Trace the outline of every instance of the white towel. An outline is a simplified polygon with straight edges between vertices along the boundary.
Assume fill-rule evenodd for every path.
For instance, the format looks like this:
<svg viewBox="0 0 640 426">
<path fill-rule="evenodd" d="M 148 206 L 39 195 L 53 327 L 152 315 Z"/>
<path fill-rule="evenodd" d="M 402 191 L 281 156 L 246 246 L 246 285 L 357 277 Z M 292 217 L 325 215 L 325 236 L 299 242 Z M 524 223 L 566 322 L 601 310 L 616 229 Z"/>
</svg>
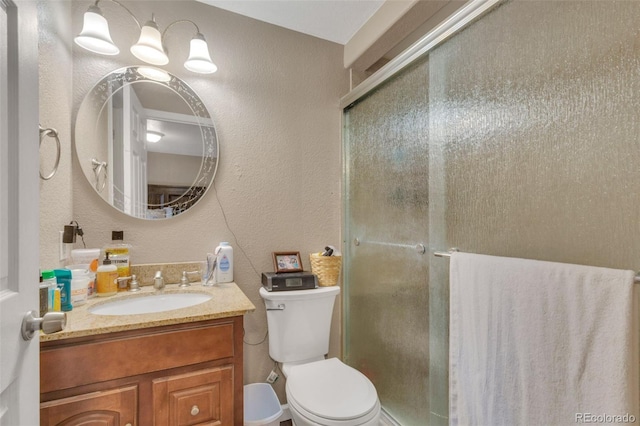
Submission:
<svg viewBox="0 0 640 426">
<path fill-rule="evenodd" d="M 603 268 L 463 253 L 453 253 L 450 262 L 450 425 L 574 425 L 582 423 L 623 423 L 625 419 L 639 421 L 639 360 L 636 293 L 634 287 L 634 272 Z"/>
</svg>

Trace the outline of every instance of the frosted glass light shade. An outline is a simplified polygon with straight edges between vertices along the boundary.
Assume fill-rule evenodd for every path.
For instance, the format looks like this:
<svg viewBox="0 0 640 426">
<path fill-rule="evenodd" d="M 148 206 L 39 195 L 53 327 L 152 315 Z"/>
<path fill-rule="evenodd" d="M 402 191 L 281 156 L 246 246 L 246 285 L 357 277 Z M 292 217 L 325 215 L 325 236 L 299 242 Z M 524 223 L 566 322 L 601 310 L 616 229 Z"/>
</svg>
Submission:
<svg viewBox="0 0 640 426">
<path fill-rule="evenodd" d="M 208 50 L 208 46 L 204 37 L 200 32 L 190 41 L 190 52 L 187 60 L 184 65 L 187 70 L 198 73 L 207 74 L 213 73 L 217 71 L 217 66 L 212 61 Z"/>
<path fill-rule="evenodd" d="M 107 20 L 103 17 L 100 9 L 96 6 L 91 6 L 88 11 L 84 13 L 83 26 L 81 33 L 74 38 L 75 43 L 85 49 L 95 53 L 107 55 L 117 55 L 119 51 L 118 47 L 113 43 L 110 34 Z"/>
<path fill-rule="evenodd" d="M 166 65 L 169 61 L 168 57 L 165 52 L 162 43 L 161 35 L 155 22 L 153 21 L 147 21 L 142 28 L 138 42 L 130 48 L 131 52 L 134 56 L 143 61 L 155 65 Z"/>
</svg>

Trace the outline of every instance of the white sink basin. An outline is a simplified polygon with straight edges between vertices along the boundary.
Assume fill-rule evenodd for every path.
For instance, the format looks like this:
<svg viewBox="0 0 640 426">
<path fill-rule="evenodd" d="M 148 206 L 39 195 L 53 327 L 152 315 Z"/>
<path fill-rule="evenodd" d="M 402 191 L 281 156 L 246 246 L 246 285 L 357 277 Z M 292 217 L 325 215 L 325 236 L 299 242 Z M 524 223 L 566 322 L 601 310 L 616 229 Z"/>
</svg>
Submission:
<svg viewBox="0 0 640 426">
<path fill-rule="evenodd" d="M 89 312 L 93 314 L 118 316 L 119 315 L 126 315 L 156 313 L 174 310 L 201 304 L 211 299 L 211 295 L 200 293 L 170 293 L 168 294 L 153 294 L 146 296 L 126 298 L 97 305 L 89 308 Z"/>
</svg>

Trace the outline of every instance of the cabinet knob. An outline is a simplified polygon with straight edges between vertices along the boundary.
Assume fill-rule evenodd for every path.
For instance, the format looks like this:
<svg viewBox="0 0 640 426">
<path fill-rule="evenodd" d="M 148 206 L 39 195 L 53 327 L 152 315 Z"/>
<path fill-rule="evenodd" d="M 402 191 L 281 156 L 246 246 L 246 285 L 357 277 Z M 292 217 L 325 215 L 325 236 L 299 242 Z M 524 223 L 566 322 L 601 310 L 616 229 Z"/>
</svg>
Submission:
<svg viewBox="0 0 640 426">
<path fill-rule="evenodd" d="M 126 425 L 124 426 L 132 426 L 132 424 L 130 423 L 126 423 Z"/>
<path fill-rule="evenodd" d="M 194 416 L 198 415 L 200 411 L 197 405 L 194 405 L 191 409 L 191 415 Z"/>
</svg>

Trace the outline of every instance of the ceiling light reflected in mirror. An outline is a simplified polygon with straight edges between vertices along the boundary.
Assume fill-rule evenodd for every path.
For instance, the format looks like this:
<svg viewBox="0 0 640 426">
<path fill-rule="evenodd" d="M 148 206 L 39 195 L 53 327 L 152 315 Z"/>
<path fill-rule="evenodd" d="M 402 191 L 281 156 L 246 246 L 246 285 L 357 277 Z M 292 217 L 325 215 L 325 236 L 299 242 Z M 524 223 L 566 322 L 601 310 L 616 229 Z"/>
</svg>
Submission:
<svg viewBox="0 0 640 426">
<path fill-rule="evenodd" d="M 146 141 L 150 143 L 156 143 L 160 141 L 164 135 L 163 133 L 155 131 L 149 130 L 147 130 L 146 137 Z"/>
<path fill-rule="evenodd" d="M 160 69 L 152 67 L 137 67 L 138 73 L 147 78 L 153 80 L 160 82 L 169 82 L 171 77 L 168 73 Z"/>
</svg>

